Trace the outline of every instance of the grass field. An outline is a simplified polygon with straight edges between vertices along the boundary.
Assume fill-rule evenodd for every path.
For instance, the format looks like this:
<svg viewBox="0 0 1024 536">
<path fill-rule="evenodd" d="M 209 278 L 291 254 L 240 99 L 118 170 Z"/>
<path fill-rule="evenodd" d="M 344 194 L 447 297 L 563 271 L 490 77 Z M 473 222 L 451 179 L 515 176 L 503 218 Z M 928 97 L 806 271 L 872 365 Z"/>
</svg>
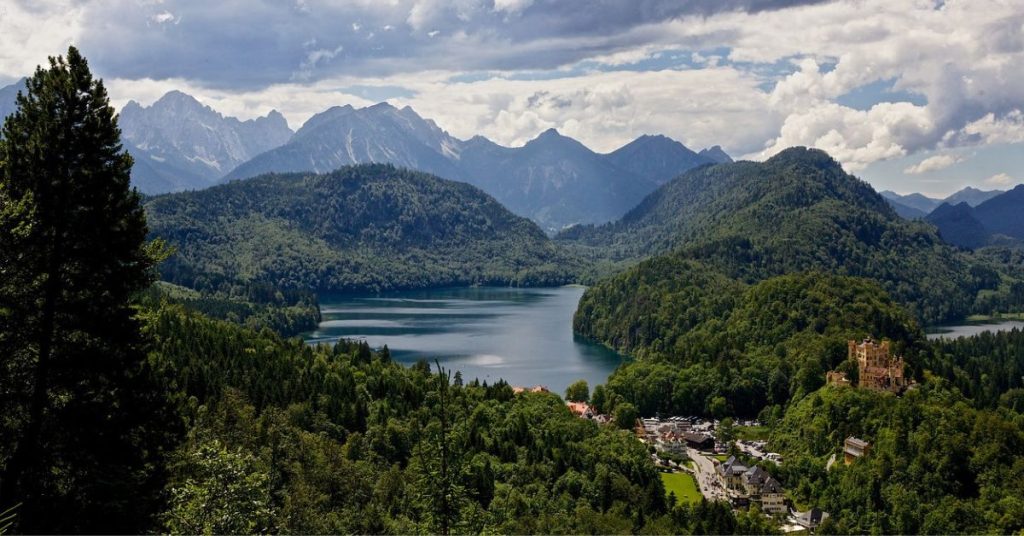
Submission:
<svg viewBox="0 0 1024 536">
<path fill-rule="evenodd" d="M 693 476 L 687 473 L 661 473 L 661 477 L 665 488 L 666 495 L 670 492 L 674 492 L 678 502 L 699 502 L 702 496 L 696 481 Z"/>
<path fill-rule="evenodd" d="M 728 459 L 729 455 L 727 454 L 717 454 L 713 455 L 713 458 L 721 462 L 725 462 Z"/>
</svg>

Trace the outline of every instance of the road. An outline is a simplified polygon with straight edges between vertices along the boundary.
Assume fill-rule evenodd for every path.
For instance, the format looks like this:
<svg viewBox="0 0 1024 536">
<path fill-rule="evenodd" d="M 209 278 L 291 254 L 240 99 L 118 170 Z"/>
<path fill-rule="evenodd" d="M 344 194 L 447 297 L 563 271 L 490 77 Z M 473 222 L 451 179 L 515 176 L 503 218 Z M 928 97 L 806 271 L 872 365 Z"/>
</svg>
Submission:
<svg viewBox="0 0 1024 536">
<path fill-rule="evenodd" d="M 688 447 L 687 452 L 691 460 L 694 460 L 695 475 L 700 489 L 705 498 L 710 501 L 728 501 L 728 497 L 725 492 L 719 485 L 713 460 L 694 449 Z"/>
</svg>

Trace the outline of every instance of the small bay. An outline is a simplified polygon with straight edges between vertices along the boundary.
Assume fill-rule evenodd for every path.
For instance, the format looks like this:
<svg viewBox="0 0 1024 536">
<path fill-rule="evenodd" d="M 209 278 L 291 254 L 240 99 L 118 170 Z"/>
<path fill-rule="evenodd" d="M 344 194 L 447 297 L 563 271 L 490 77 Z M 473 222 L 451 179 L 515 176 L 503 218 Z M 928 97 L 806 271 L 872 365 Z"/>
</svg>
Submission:
<svg viewBox="0 0 1024 536">
<path fill-rule="evenodd" d="M 341 338 L 365 340 L 373 347 L 388 346 L 394 360 L 410 365 L 420 359 L 439 360 L 445 367 L 460 371 L 466 383 L 474 378 L 491 383 L 503 379 L 513 385 L 529 386 L 542 385 L 561 395 L 565 387 L 577 379 L 586 379 L 591 386 L 605 382 L 608 376 L 625 358 L 607 348 L 574 335 L 572 331 L 572 316 L 584 291 L 581 286 L 552 288 L 518 288 L 494 287 L 450 288 L 392 292 L 373 295 L 320 295 L 323 319 L 318 329 L 303 335 L 308 343 L 333 342 Z"/>
</svg>

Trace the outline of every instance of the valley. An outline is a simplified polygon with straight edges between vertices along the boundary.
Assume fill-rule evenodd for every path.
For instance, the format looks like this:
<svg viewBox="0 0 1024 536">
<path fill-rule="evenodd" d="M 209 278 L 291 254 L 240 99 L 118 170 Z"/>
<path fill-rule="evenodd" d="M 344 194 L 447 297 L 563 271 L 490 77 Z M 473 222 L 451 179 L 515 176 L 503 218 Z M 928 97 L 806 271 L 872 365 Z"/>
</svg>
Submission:
<svg viewBox="0 0 1024 536">
<path fill-rule="evenodd" d="M 466 117 L 455 132 L 502 132 L 507 146 L 480 135 L 458 138 L 406 105 L 444 85 L 465 114 L 513 102 L 460 91 L 478 82 L 443 71 L 423 72 L 413 89 L 306 80 L 333 60 L 350 62 L 365 43 L 383 56 L 405 28 L 345 23 L 360 40 L 329 46 L 311 39 L 295 49 L 301 67 L 244 93 L 182 81 L 250 119 L 229 116 L 156 78 L 131 86 L 148 105 L 118 94 L 119 109 L 76 45 L 0 93 L 0 438 L 0 533 L 315 534 L 1015 534 L 1024 531 L 1024 187 L 1002 172 L 946 197 L 880 192 L 853 169 L 876 173 L 864 159 L 916 158 L 902 173 L 928 185 L 942 170 L 967 163 L 966 151 L 927 157 L 901 146 L 850 151 L 837 126 L 805 146 L 787 138 L 818 131 L 787 116 L 777 139 L 721 143 L 748 156 L 735 161 L 707 135 L 746 128 L 737 114 L 683 124 L 709 147 L 696 151 L 643 125 L 672 126 L 657 113 L 633 114 L 631 86 L 578 89 L 572 98 L 522 90 L 528 112 L 515 118 Z M 850 68 L 804 60 L 799 77 L 780 80 L 762 106 L 785 107 L 799 84 L 837 84 Z M 986 116 L 932 144 L 983 144 L 996 125 L 1019 125 L 1020 110 Z M 449 31 L 415 8 L 405 19 L 419 39 L 442 42 Z M 741 58 L 691 53 L 687 70 L 725 72 Z M 550 5 L 498 6 L 484 11 L 506 26 Z M 575 99 L 597 106 L 607 114 L 549 122 Z M 168 12 L 147 20 L 167 36 L 187 20 Z M 495 73 L 480 80 L 494 86 L 548 83 Z M 923 100 L 883 109 L 906 114 L 945 100 Z M 322 106 L 327 94 L 365 95 L 347 104 Z M 638 76 L 627 67 L 599 73 L 622 81 Z M 843 115 L 845 121 L 874 120 L 875 108 Z M 825 117 L 821 102 L 796 98 L 797 105 Z M 696 115 L 701 105 L 680 98 L 672 105 Z M 290 93 L 300 86 L 307 101 L 297 112 Z M 729 16 L 758 17 L 760 10 L 738 8 Z M 601 152 L 562 132 L 583 133 Z M 752 75 L 741 82 L 761 89 L 767 82 Z M 569 64 L 573 77 L 596 68 Z M 269 109 L 265 91 L 286 108 Z M 427 109 L 453 120 L 437 102 Z M 601 136 L 610 127 L 630 136 Z M 904 92 L 900 79 L 885 94 Z M 308 118 L 293 132 L 289 119 Z"/>
</svg>

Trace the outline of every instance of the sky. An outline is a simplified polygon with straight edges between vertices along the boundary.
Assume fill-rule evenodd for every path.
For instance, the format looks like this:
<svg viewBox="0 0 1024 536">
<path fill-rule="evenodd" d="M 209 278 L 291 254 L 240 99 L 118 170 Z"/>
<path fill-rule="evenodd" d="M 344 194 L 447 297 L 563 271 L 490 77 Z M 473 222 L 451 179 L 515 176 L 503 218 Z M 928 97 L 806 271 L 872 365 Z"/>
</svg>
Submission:
<svg viewBox="0 0 1024 536">
<path fill-rule="evenodd" d="M 78 47 L 105 83 L 116 107 L 134 99 L 146 106 L 171 89 L 183 90 L 225 115 L 248 119 L 277 109 L 295 130 L 312 115 L 334 105 L 365 106 L 384 100 L 398 106 L 408 105 L 455 136 L 465 139 L 479 134 L 506 145 L 519 146 L 550 127 L 606 153 L 643 134 L 665 134 L 694 149 L 719 145 L 736 158 L 762 160 L 794 144 L 821 148 L 877 189 L 942 197 L 965 186 L 1003 190 L 1024 181 L 1024 0 L 235 0 L 0 0 L 0 85 L 11 84 L 72 44 Z"/>
</svg>

